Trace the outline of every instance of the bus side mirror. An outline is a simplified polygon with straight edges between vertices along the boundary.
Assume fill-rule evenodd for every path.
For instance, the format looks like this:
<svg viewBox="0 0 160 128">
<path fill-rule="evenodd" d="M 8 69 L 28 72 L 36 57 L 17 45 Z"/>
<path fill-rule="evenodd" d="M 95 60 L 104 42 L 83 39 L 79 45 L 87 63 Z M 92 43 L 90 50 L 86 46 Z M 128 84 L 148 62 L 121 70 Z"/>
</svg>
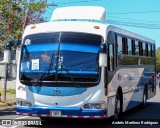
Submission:
<svg viewBox="0 0 160 128">
<path fill-rule="evenodd" d="M 102 43 L 100 47 L 99 60 L 99 67 L 107 67 L 107 46 L 104 42 L 103 45 Z"/>
<path fill-rule="evenodd" d="M 11 50 L 11 48 L 14 44 L 14 41 L 12 40 L 8 40 L 10 41 L 7 41 L 5 46 L 5 50 Z"/>
</svg>

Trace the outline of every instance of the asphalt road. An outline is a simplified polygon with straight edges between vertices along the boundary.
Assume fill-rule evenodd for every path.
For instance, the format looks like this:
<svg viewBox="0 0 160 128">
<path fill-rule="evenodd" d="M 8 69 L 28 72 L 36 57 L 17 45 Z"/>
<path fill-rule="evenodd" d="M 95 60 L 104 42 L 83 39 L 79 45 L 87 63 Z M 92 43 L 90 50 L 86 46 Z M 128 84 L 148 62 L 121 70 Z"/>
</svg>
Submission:
<svg viewBox="0 0 160 128">
<path fill-rule="evenodd" d="M 54 119 L 48 122 L 40 122 L 43 124 L 39 126 L 16 126 L 18 125 L 12 126 L 5 126 L 0 125 L 0 128 L 6 127 L 13 128 L 122 128 L 120 127 L 125 128 L 149 128 L 151 127 L 156 128 L 160 128 L 160 92 L 158 88 L 157 89 L 157 93 L 155 97 L 149 100 L 147 105 L 146 108 L 143 109 L 139 107 L 133 109 L 124 113 L 122 117 L 122 122 L 119 121 L 119 123 L 125 123 L 125 121 L 128 121 L 130 123 L 140 123 L 144 120 L 146 123 L 147 121 L 154 122 L 159 122 L 159 125 L 152 125 L 148 124 L 146 125 L 138 124 L 140 125 L 126 124 L 114 124 L 112 123 L 114 122 L 108 119 L 103 120 L 99 120 L 75 119 Z M 23 116 L 19 116 L 15 114 L 15 108 L 14 106 L 12 107 L 0 109 L 0 122 L 2 118 L 3 119 L 21 119 L 25 120 L 32 119 L 40 119 L 37 117 L 31 117 Z M 118 121 L 115 121 L 114 123 L 118 123 Z"/>
</svg>

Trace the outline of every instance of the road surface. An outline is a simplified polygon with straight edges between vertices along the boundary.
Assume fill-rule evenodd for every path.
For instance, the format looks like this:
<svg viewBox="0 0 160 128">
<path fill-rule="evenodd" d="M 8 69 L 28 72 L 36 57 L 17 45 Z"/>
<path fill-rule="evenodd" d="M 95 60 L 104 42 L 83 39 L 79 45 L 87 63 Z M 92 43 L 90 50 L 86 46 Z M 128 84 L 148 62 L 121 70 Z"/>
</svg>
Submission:
<svg viewBox="0 0 160 128">
<path fill-rule="evenodd" d="M 150 124 L 144 125 L 140 125 L 142 124 L 137 125 L 129 124 L 130 125 L 124 124 L 111 124 L 114 123 L 118 123 L 118 120 L 114 122 L 107 119 L 103 120 L 97 120 L 71 119 L 53 119 L 52 121 L 48 122 L 40 122 L 44 125 L 40 126 L 15 126 L 0 126 L 0 128 L 6 127 L 13 128 L 122 128 L 120 127 L 127 128 L 151 128 L 149 127 L 156 128 L 160 128 L 160 92 L 158 87 L 157 89 L 157 93 L 155 97 L 149 100 L 147 105 L 146 108 L 143 109 L 139 107 L 136 108 L 124 113 L 122 117 L 123 122 L 119 122 L 119 123 L 124 123 L 125 121 L 123 120 L 129 121 L 129 123 L 137 123 L 145 119 L 146 119 L 145 121 L 155 122 L 159 122 L 159 125 L 148 125 Z M 11 108 L 4 108 L 0 110 L 0 119 L 21 119 L 25 120 L 32 119 L 40 119 L 37 117 L 19 116 L 15 114 L 15 108 L 14 106 Z M 135 122 L 132 122 L 133 121 Z"/>
</svg>

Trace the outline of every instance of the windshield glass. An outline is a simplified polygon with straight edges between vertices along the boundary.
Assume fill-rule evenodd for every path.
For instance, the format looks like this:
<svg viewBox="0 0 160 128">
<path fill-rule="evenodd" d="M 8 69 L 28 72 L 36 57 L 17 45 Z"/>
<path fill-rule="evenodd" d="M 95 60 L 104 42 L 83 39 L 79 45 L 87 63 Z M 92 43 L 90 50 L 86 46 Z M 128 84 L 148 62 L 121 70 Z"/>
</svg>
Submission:
<svg viewBox="0 0 160 128">
<path fill-rule="evenodd" d="M 100 45 L 102 41 L 102 37 L 98 35 L 87 34 L 85 33 L 80 33 L 64 32 L 60 33 L 56 32 L 58 33 L 45 33 L 26 36 L 23 43 L 22 50 L 20 69 L 20 80 L 35 81 L 39 79 L 43 82 L 47 82 L 72 81 L 71 76 L 77 82 L 96 82 L 99 80 L 98 57 L 98 53 Z"/>
</svg>

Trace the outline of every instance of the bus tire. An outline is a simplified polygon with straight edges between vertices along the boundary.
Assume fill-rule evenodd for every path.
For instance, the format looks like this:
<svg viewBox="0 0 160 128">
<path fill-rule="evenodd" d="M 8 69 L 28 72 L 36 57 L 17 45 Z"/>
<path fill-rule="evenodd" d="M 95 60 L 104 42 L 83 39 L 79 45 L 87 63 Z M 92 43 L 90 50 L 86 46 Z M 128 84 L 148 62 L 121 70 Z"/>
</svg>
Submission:
<svg viewBox="0 0 160 128">
<path fill-rule="evenodd" d="M 117 120 L 119 119 L 122 113 L 122 101 L 121 96 L 119 92 L 117 92 L 115 100 L 115 106 L 114 115 L 114 119 Z"/>
<path fill-rule="evenodd" d="M 142 107 L 143 108 L 145 108 L 147 104 L 147 87 L 145 85 L 144 89 L 143 94 Z"/>
</svg>

